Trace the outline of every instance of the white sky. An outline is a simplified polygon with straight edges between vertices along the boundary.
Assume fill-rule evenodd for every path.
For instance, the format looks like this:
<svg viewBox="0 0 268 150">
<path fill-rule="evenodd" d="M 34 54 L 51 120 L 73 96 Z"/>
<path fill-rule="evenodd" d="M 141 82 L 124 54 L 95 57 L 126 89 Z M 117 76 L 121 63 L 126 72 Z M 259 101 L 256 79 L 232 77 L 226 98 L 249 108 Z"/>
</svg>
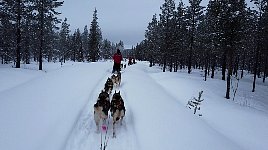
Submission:
<svg viewBox="0 0 268 150">
<path fill-rule="evenodd" d="M 153 14 L 159 15 L 160 11 L 160 7 L 164 2 L 164 0 L 65 0 L 63 6 L 59 10 L 62 14 L 59 18 L 67 18 L 71 28 L 72 32 L 76 29 L 79 28 L 82 33 L 85 25 L 90 26 L 92 19 L 94 9 L 96 8 L 97 10 L 98 21 L 102 31 L 103 37 L 115 43 L 118 43 L 120 39 L 124 42 L 125 48 L 131 48 L 132 45 L 135 46 L 144 39 L 144 34 L 149 22 L 151 21 Z M 208 0 L 203 0 L 202 5 L 206 7 Z M 188 0 L 182 0 L 187 6 L 188 4 Z M 178 4 L 179 0 L 176 0 L 176 5 Z"/>
</svg>

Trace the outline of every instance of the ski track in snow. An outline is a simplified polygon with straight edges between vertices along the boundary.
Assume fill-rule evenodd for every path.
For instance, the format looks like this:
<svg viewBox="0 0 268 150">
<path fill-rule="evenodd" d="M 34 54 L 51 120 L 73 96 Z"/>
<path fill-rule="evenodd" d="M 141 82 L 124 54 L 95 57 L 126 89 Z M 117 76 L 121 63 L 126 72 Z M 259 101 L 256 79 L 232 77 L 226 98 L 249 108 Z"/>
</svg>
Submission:
<svg viewBox="0 0 268 150">
<path fill-rule="evenodd" d="M 77 150 L 100 149 L 101 145 L 101 139 L 103 144 L 104 141 L 108 142 L 106 148 L 109 149 L 126 150 L 130 150 L 139 149 L 135 131 L 133 125 L 133 116 L 130 108 L 127 104 L 127 94 L 124 90 L 124 76 L 122 72 L 122 81 L 120 87 L 115 87 L 110 95 L 110 99 L 115 91 L 120 91 L 122 97 L 125 102 L 126 113 L 121 126 L 118 122 L 115 127 L 116 133 L 116 138 L 112 137 L 113 126 L 112 123 L 112 119 L 109 111 L 109 117 L 106 123 L 107 127 L 108 125 L 107 135 L 102 131 L 97 132 L 95 123 L 94 118 L 93 106 L 95 103 L 99 93 L 103 88 L 107 78 L 111 76 L 111 70 L 107 70 L 104 74 L 103 77 L 99 80 L 95 86 L 95 89 L 90 92 L 88 99 L 88 103 L 81 112 L 73 129 L 67 141 L 66 145 L 65 150 Z"/>
</svg>

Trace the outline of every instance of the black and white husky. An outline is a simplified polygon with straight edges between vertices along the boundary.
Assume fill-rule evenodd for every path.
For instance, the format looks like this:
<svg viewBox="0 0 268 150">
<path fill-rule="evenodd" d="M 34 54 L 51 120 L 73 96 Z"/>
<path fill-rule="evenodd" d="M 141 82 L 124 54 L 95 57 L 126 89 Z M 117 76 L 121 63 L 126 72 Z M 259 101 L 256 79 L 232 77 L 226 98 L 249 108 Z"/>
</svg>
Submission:
<svg viewBox="0 0 268 150">
<path fill-rule="evenodd" d="M 113 137 L 116 137 L 115 132 L 115 124 L 119 121 L 122 126 L 122 121 L 125 115 L 125 111 L 126 111 L 124 104 L 124 102 L 120 94 L 120 90 L 117 94 L 116 92 L 116 90 L 112 98 L 111 103 L 111 110 L 110 108 L 112 119 L 113 117 Z"/>
<path fill-rule="evenodd" d="M 112 94 L 111 93 L 113 89 L 113 82 L 111 78 L 108 78 L 106 82 L 104 87 L 104 91 L 108 93 L 108 94 Z"/>
<path fill-rule="evenodd" d="M 111 78 L 114 84 L 114 85 L 119 86 L 121 83 L 121 74 L 122 73 L 118 72 L 117 73 L 112 75 Z"/>
<path fill-rule="evenodd" d="M 108 112 L 110 108 L 110 101 L 109 94 L 107 92 L 103 91 L 99 94 L 96 104 L 94 104 L 94 119 L 96 124 L 97 130 L 98 132 L 99 130 L 99 128 L 102 123 L 108 118 Z"/>
</svg>

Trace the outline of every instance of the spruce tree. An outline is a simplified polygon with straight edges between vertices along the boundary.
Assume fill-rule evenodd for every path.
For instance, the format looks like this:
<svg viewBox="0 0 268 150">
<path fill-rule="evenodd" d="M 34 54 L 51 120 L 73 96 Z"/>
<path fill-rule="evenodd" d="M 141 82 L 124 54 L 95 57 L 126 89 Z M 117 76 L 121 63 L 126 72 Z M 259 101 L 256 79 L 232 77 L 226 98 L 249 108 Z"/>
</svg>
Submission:
<svg viewBox="0 0 268 150">
<path fill-rule="evenodd" d="M 91 23 L 89 37 L 89 60 L 93 61 L 91 62 L 96 62 L 98 60 L 100 53 L 100 46 L 102 38 L 102 34 L 98 24 L 97 17 L 97 12 L 96 7 L 93 14 L 93 19 Z"/>
<path fill-rule="evenodd" d="M 108 39 L 104 39 L 104 41 L 103 41 L 101 50 L 102 54 L 101 57 L 106 60 L 106 59 L 110 59 L 112 55 L 112 47 L 111 43 Z"/>
<path fill-rule="evenodd" d="M 149 66 L 152 67 L 154 62 L 158 55 L 157 53 L 159 50 L 159 41 L 158 43 L 159 37 L 159 31 L 158 33 L 159 29 L 158 22 L 156 17 L 156 13 L 155 16 L 154 14 L 152 20 L 149 24 L 145 33 L 145 39 L 146 39 L 148 43 L 147 47 L 148 45 L 147 53 L 146 51 L 150 64 Z"/>
<path fill-rule="evenodd" d="M 70 32 L 69 28 L 70 24 L 67 23 L 67 19 L 66 17 L 62 23 L 60 32 L 59 37 L 60 35 L 59 39 L 60 37 L 60 51 L 61 51 L 60 55 L 60 59 L 61 63 L 63 60 L 64 64 L 66 59 L 66 54 L 68 51 L 68 43 L 67 38 Z"/>
<path fill-rule="evenodd" d="M 88 58 L 89 53 L 89 49 L 88 51 L 89 45 L 88 46 L 89 42 L 89 38 L 88 40 L 89 36 L 89 33 L 87 25 L 84 27 L 84 30 L 81 36 L 82 40 L 82 44 L 83 52 L 86 58 L 87 56 Z"/>
</svg>

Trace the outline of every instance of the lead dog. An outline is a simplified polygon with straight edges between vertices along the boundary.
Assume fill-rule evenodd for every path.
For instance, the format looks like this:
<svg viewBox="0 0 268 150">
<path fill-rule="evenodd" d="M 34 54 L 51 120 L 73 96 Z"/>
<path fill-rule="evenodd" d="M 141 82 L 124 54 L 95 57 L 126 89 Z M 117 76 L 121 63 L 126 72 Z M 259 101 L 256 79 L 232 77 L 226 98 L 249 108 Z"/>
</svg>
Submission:
<svg viewBox="0 0 268 150">
<path fill-rule="evenodd" d="M 116 92 L 116 90 L 112 98 L 111 105 L 111 110 L 110 108 L 112 119 L 113 117 L 113 137 L 116 137 L 115 132 L 115 124 L 119 121 L 122 126 L 122 121 L 125 115 L 125 111 L 126 111 L 124 104 L 124 102 L 120 94 L 120 90 L 117 94 Z"/>
<path fill-rule="evenodd" d="M 108 117 L 108 112 L 110 108 L 110 103 L 109 94 L 104 91 L 103 91 L 99 94 L 96 104 L 94 104 L 94 119 L 96 124 L 97 130 L 98 132 L 99 130 L 100 123 L 103 123 Z"/>
</svg>

